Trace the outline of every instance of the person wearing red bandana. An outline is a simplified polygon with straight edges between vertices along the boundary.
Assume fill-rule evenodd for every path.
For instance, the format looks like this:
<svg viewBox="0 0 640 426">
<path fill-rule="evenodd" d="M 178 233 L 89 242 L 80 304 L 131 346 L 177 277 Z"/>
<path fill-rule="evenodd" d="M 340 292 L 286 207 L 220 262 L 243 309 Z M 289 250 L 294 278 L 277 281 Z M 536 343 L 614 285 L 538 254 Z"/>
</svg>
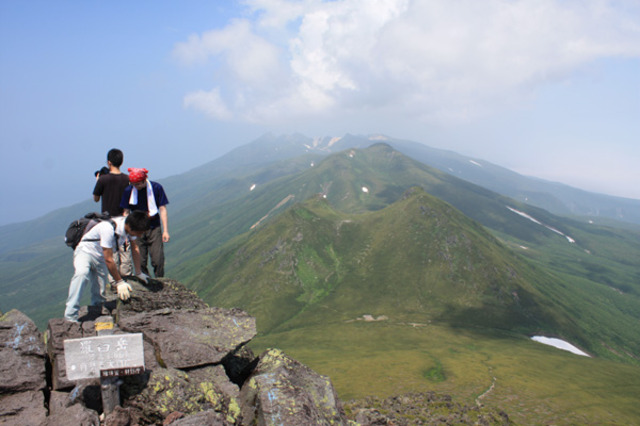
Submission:
<svg viewBox="0 0 640 426">
<path fill-rule="evenodd" d="M 166 207 L 169 201 L 161 184 L 148 180 L 148 170 L 143 168 L 128 168 L 130 185 L 125 188 L 120 205 L 124 210 L 125 217 L 132 211 L 145 211 L 150 217 L 150 229 L 139 238 L 138 242 L 141 258 L 141 269 L 144 274 L 149 275 L 146 258 L 150 257 L 156 279 L 164 276 L 164 253 L 163 244 L 169 242 L 170 236 L 168 229 L 168 216 Z"/>
</svg>

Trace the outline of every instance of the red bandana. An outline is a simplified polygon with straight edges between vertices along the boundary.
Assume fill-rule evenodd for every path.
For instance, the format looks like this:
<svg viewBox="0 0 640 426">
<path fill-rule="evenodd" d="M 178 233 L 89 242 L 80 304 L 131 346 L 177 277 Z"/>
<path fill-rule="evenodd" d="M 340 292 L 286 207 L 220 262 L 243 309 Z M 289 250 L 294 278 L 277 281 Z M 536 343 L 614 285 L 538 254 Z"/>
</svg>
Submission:
<svg viewBox="0 0 640 426">
<path fill-rule="evenodd" d="M 148 172 L 148 170 L 143 168 L 128 168 L 129 176 L 129 180 L 132 184 L 146 181 Z"/>
</svg>

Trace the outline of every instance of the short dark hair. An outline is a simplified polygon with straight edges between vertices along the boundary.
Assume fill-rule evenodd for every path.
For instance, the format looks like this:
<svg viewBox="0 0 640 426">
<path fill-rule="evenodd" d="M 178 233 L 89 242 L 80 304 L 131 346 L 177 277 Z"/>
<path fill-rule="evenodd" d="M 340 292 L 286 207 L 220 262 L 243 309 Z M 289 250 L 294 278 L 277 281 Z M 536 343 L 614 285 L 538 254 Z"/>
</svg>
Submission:
<svg viewBox="0 0 640 426">
<path fill-rule="evenodd" d="M 112 165 L 116 167 L 120 167 L 122 165 L 124 157 L 123 152 L 118 149 L 114 148 L 109 151 L 107 155 L 107 159 Z"/>
<path fill-rule="evenodd" d="M 109 174 L 110 171 L 109 168 L 105 167 L 103 167 L 99 170 L 95 171 L 95 173 L 94 173 L 96 177 L 103 176 L 101 175 Z"/>
<path fill-rule="evenodd" d="M 125 220 L 125 224 L 129 225 L 130 229 L 137 232 L 141 231 L 142 232 L 149 230 L 150 226 L 150 221 L 149 217 L 147 213 L 142 211 L 133 211 L 127 216 Z"/>
</svg>

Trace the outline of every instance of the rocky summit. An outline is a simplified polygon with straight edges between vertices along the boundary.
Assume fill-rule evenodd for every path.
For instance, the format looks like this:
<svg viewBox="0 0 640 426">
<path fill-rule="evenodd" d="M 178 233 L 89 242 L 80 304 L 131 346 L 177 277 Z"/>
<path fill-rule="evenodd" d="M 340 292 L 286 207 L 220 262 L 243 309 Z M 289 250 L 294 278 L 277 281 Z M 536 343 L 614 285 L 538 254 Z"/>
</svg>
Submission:
<svg viewBox="0 0 640 426">
<path fill-rule="evenodd" d="M 58 317 L 50 320 L 43 336 L 32 320 L 15 309 L 0 317 L 0 424 L 40 426 L 69 425 L 121 426 L 134 425 L 291 425 L 383 425 L 428 424 L 449 424 L 471 419 L 477 424 L 509 424 L 505 414 L 484 416 L 470 415 L 476 408 L 449 405 L 448 412 L 457 411 L 463 415 L 444 415 L 440 403 L 437 416 L 429 417 L 423 413 L 434 405 L 432 395 L 429 404 L 420 404 L 415 397 L 394 400 L 391 409 L 378 401 L 341 403 L 329 378 L 321 375 L 277 349 L 269 349 L 257 357 L 246 345 L 256 334 L 255 319 L 242 310 L 210 307 L 179 282 L 169 279 L 157 279 L 147 284 L 133 283 L 132 298 L 124 304 L 113 295 L 102 308 L 82 308 L 78 324 Z M 105 382 L 98 378 L 71 381 L 66 375 L 65 340 L 96 336 L 106 318 L 115 320 L 112 335 L 137 333 L 142 334 L 145 370 L 140 374 L 117 377 L 117 384 L 120 403 L 108 413 L 104 412 L 103 399 Z M 415 415 L 416 405 L 421 406 L 421 415 Z"/>
<path fill-rule="evenodd" d="M 246 345 L 256 334 L 255 320 L 242 310 L 209 307 L 181 284 L 169 279 L 158 279 L 146 285 L 133 283 L 132 298 L 126 303 L 112 299 L 101 309 L 83 309 L 79 324 L 59 318 L 51 319 L 43 336 L 30 319 L 15 309 L 0 317 L 0 367 L 3 379 L 0 385 L 0 424 L 33 425 L 136 425 L 159 424 L 163 425 L 326 424 L 344 424 L 348 423 L 330 380 L 320 375 L 278 350 L 269 350 L 257 358 Z M 110 315 L 116 320 L 113 334 L 139 333 L 143 335 L 145 370 L 142 374 L 119 377 L 120 404 L 108 414 L 103 413 L 100 379 L 68 380 L 65 368 L 64 340 L 96 336 L 98 320 Z"/>
</svg>

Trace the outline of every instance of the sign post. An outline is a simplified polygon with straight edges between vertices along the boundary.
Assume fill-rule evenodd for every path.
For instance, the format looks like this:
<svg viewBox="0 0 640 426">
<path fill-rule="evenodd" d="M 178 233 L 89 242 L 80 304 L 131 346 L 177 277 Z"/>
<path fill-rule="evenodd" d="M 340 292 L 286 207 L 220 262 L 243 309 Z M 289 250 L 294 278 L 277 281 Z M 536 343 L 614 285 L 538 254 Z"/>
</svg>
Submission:
<svg viewBox="0 0 640 426">
<path fill-rule="evenodd" d="M 143 341 L 141 333 L 131 334 L 113 334 L 113 318 L 109 316 L 104 316 L 96 319 L 95 326 L 98 336 L 78 339 L 68 339 L 64 341 L 66 372 L 68 380 L 78 380 L 96 378 L 100 378 L 103 408 L 104 413 L 109 414 L 120 402 L 118 376 L 140 374 L 145 371 L 144 362 Z"/>
<path fill-rule="evenodd" d="M 114 410 L 116 406 L 120 406 L 120 400 L 118 380 L 118 376 L 112 376 L 102 377 L 101 373 L 101 394 L 104 414 L 109 414 Z M 94 324 L 97 336 L 113 335 L 114 320 L 111 316 L 104 316 L 97 318 Z"/>
</svg>

